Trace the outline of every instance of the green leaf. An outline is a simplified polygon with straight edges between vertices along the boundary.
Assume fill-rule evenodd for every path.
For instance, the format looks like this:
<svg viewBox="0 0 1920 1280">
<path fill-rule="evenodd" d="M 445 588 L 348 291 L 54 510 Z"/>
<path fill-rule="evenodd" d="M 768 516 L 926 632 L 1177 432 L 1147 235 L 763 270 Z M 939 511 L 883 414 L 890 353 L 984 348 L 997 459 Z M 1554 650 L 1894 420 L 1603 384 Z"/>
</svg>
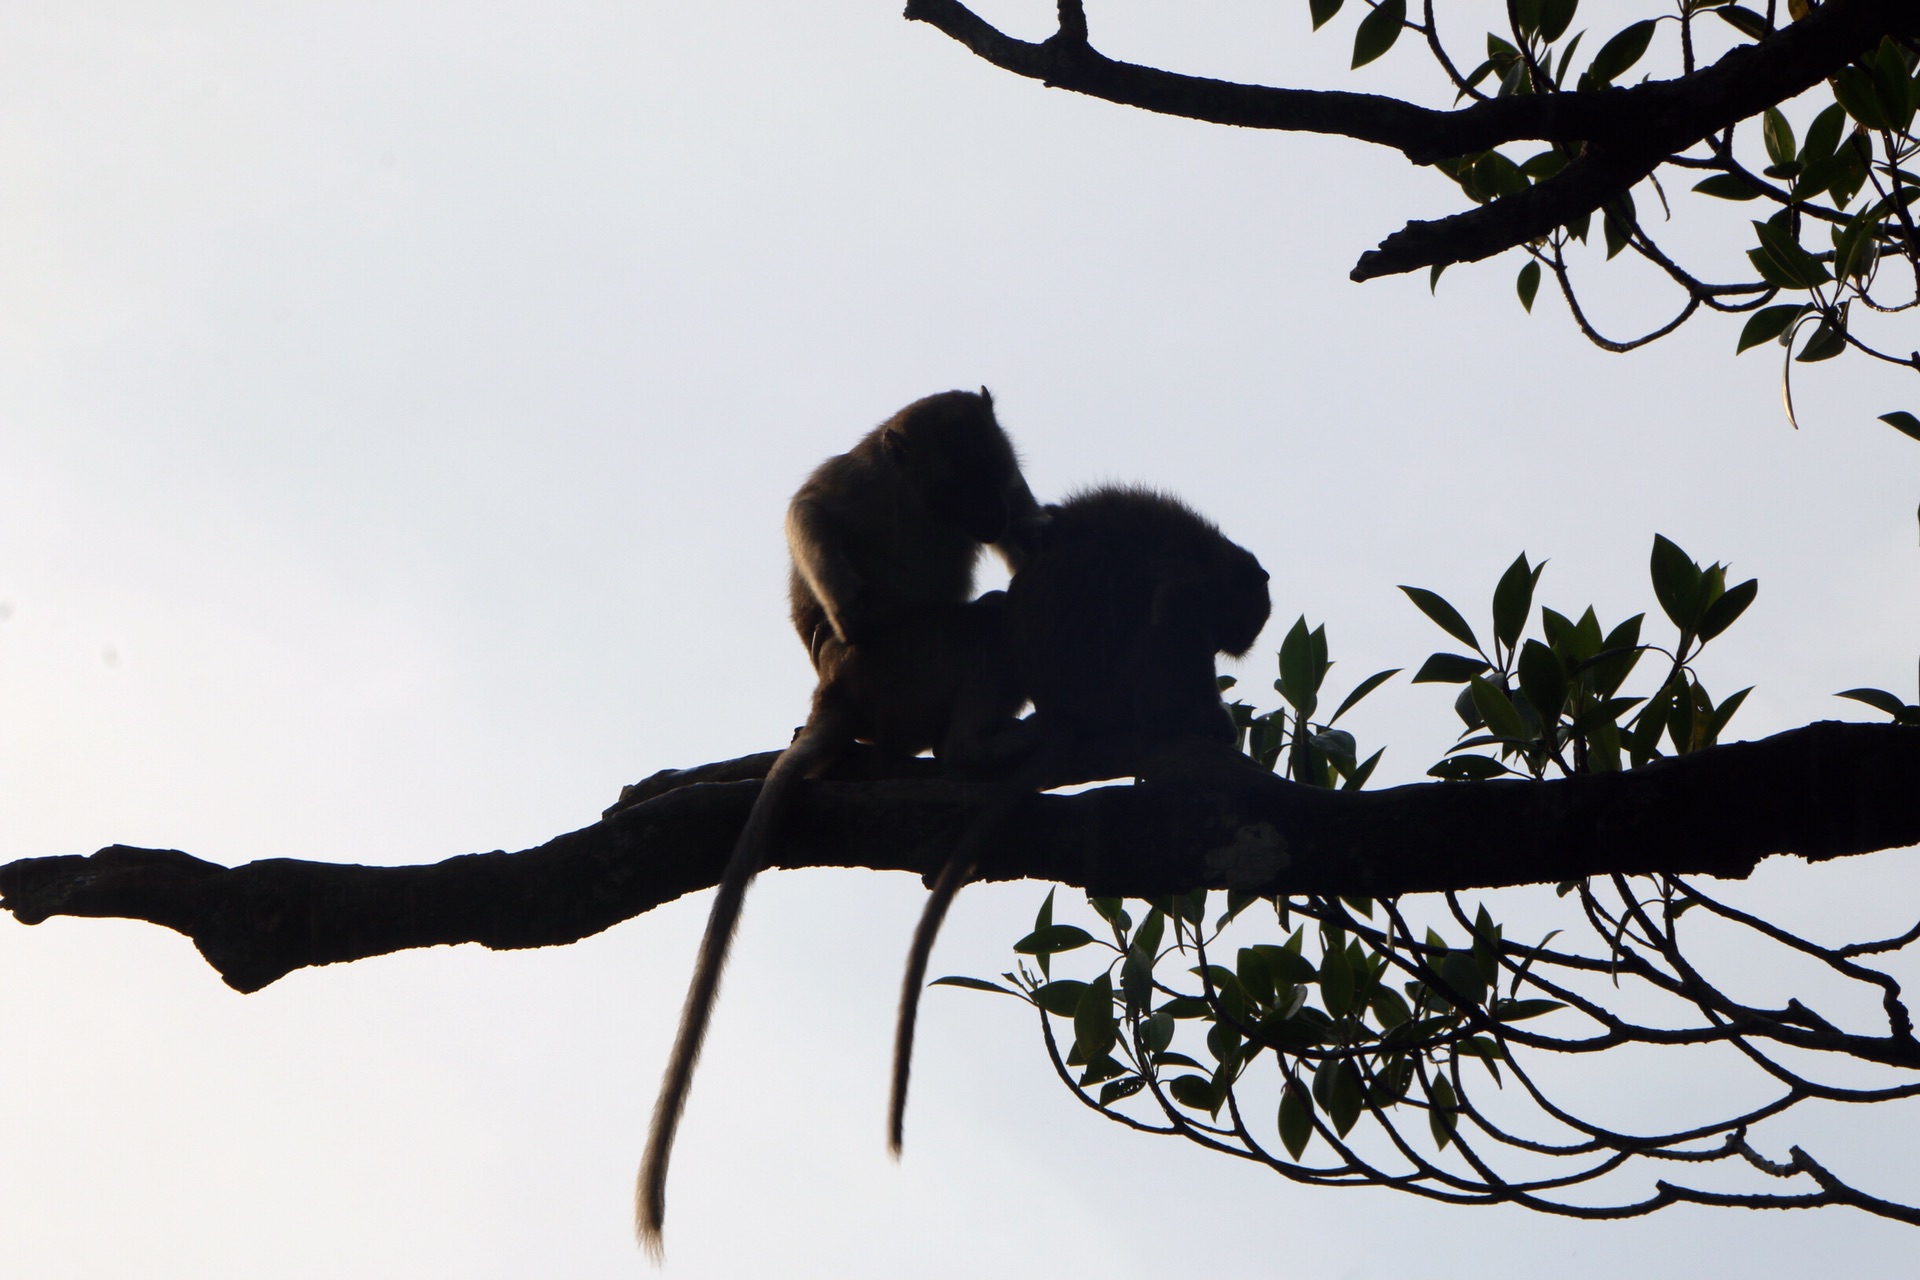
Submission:
<svg viewBox="0 0 1920 1280">
<path fill-rule="evenodd" d="M 1887 35 L 1868 61 L 1875 95 L 1890 128 L 1897 133 L 1905 133 L 1911 125 L 1915 110 L 1915 85 L 1909 74 L 1905 56 L 1899 44 Z"/>
<path fill-rule="evenodd" d="M 1442 652 L 1430 656 L 1411 679 L 1411 683 L 1463 683 L 1490 668 L 1485 660 L 1476 657 Z"/>
<path fill-rule="evenodd" d="M 1689 612 L 1692 600 L 1701 578 L 1701 570 L 1683 550 L 1662 535 L 1656 534 L 1650 560 L 1651 577 L 1657 600 L 1668 617 L 1683 632 L 1689 632 L 1694 621 Z"/>
<path fill-rule="evenodd" d="M 1652 20 L 1645 20 L 1626 27 L 1606 42 L 1589 66 L 1585 79 L 1590 79 L 1594 88 L 1604 87 L 1629 70 L 1644 54 L 1650 42 L 1656 23 Z"/>
<path fill-rule="evenodd" d="M 1171 1044 L 1175 1031 L 1175 1019 L 1163 1009 L 1154 1013 L 1144 1020 L 1142 1027 L 1143 1041 L 1150 1052 L 1157 1054 L 1166 1051 Z"/>
<path fill-rule="evenodd" d="M 1562 1002 L 1540 998 L 1525 999 L 1509 999 L 1497 1001 L 1491 1011 L 1497 1020 L 1508 1022 L 1524 1020 L 1542 1015 L 1567 1006 Z"/>
<path fill-rule="evenodd" d="M 1382 2 L 1362 19 L 1356 31 L 1351 68 L 1356 69 L 1373 61 L 1388 51 L 1397 40 L 1404 26 L 1406 4 L 1404 0 L 1382 0 Z"/>
<path fill-rule="evenodd" d="M 1603 231 L 1606 244 L 1606 257 L 1610 260 L 1625 248 L 1637 223 L 1631 193 L 1623 193 L 1608 201 L 1603 207 Z"/>
<path fill-rule="evenodd" d="M 1860 66 L 1848 66 L 1840 70 L 1829 82 L 1837 99 L 1846 109 L 1850 116 L 1868 129 L 1877 131 L 1889 127 L 1889 122 L 1880 105 L 1871 73 Z"/>
<path fill-rule="evenodd" d="M 1337 721 L 1342 715 L 1376 688 L 1403 669 L 1395 668 L 1378 672 L 1363 681 L 1344 699 L 1328 722 L 1329 725 Z"/>
<path fill-rule="evenodd" d="M 1302 615 L 1288 631 L 1282 642 L 1279 654 L 1280 685 L 1279 690 L 1301 719 L 1311 717 L 1317 706 L 1317 692 L 1320 681 L 1320 674 L 1313 660 L 1311 637 Z"/>
<path fill-rule="evenodd" d="M 1495 588 L 1492 607 L 1495 628 L 1496 642 L 1510 653 L 1516 644 L 1531 608 L 1532 597 L 1543 564 L 1530 567 L 1523 551 L 1502 575 Z"/>
<path fill-rule="evenodd" d="M 1538 33 L 1543 41 L 1550 44 L 1560 39 L 1570 25 L 1576 13 L 1578 0 L 1541 0 L 1538 19 Z"/>
<path fill-rule="evenodd" d="M 1167 1090 L 1176 1102 L 1191 1109 L 1215 1114 L 1225 1098 L 1217 1095 L 1213 1082 L 1205 1076 L 1187 1074 L 1176 1078 L 1168 1084 Z"/>
<path fill-rule="evenodd" d="M 1694 185 L 1692 191 L 1718 198 L 1733 201 L 1746 201 L 1758 198 L 1763 192 L 1741 176 L 1730 173 L 1714 174 Z"/>
<path fill-rule="evenodd" d="M 1110 1052 L 1117 1037 L 1111 976 L 1104 972 L 1083 988 L 1073 1014 L 1075 1033 L 1075 1050 L 1085 1061 L 1092 1063 Z"/>
<path fill-rule="evenodd" d="M 1503 690 L 1483 677 L 1475 677 L 1467 683 L 1475 707 L 1491 732 L 1500 737 L 1515 742 L 1525 742 L 1533 737 L 1520 713 Z"/>
<path fill-rule="evenodd" d="M 1808 309 L 1803 304 L 1783 304 L 1763 308 L 1753 313 L 1742 329 L 1737 348 L 1737 354 L 1776 338 L 1786 331 L 1796 318 Z"/>
<path fill-rule="evenodd" d="M 1529 260 L 1520 270 L 1516 283 L 1517 294 L 1523 305 L 1523 309 L 1530 313 L 1539 286 L 1541 275 L 1540 265 L 1537 261 Z"/>
<path fill-rule="evenodd" d="M 1901 699 L 1889 692 L 1875 688 L 1855 688 L 1838 693 L 1834 696 L 1862 702 L 1888 714 L 1898 720 L 1907 709 Z"/>
<path fill-rule="evenodd" d="M 1278 1130 L 1283 1144 L 1294 1161 L 1300 1159 L 1313 1134 L 1312 1121 L 1313 1105 L 1308 1091 L 1297 1082 L 1291 1079 L 1286 1082 L 1278 1110 Z"/>
<path fill-rule="evenodd" d="M 1797 146 L 1791 126 L 1782 113 L 1776 107 L 1768 107 L 1763 114 L 1763 136 L 1767 153 L 1774 164 L 1784 164 L 1797 156 Z"/>
<path fill-rule="evenodd" d="M 1830 158 L 1838 148 L 1846 117 L 1845 108 L 1836 102 L 1823 109 L 1810 124 L 1799 155 L 1802 164 L 1808 166 Z"/>
<path fill-rule="evenodd" d="M 1194 1019 L 1210 1018 L 1214 1015 L 1211 1006 L 1201 997 L 1172 997 L 1161 1007 L 1161 1011 L 1173 1018 L 1189 1020 Z"/>
<path fill-rule="evenodd" d="M 1338 1135 L 1343 1137 L 1352 1129 L 1364 1107 L 1364 1088 L 1358 1069 L 1351 1061 L 1341 1060 L 1324 1064 L 1320 1071 L 1331 1074 L 1326 1097 L 1328 1117 Z"/>
<path fill-rule="evenodd" d="M 1484 781 L 1504 776 L 1512 771 L 1495 759 L 1483 756 L 1463 755 L 1451 757 L 1436 764 L 1427 771 L 1428 775 L 1446 781 Z"/>
<path fill-rule="evenodd" d="M 1909 437 L 1920 440 L 1920 419 L 1908 411 L 1895 411 L 1879 416 L 1879 420 L 1886 423 Z"/>
<path fill-rule="evenodd" d="M 1070 1017 L 1074 1015 L 1087 984 L 1081 980 L 1063 979 L 1044 984 L 1033 992 L 1034 1001 L 1044 1010 L 1057 1016 Z"/>
<path fill-rule="evenodd" d="M 1403 585 L 1399 587 L 1422 612 L 1450 635 L 1478 651 L 1480 647 L 1472 629 L 1454 607 L 1437 594 L 1425 589 Z"/>
<path fill-rule="evenodd" d="M 1442 263 L 1431 266 L 1429 274 L 1430 295 L 1437 294 L 1437 283 L 1449 263 Z"/>
<path fill-rule="evenodd" d="M 1772 33 L 1772 28 L 1763 15 L 1735 4 L 1726 4 L 1713 10 L 1727 22 L 1749 38 L 1758 41 Z"/>
<path fill-rule="evenodd" d="M 1329 945 L 1323 956 L 1319 972 L 1319 983 L 1323 1002 L 1329 1015 L 1337 1019 L 1344 1016 L 1353 1008 L 1355 989 L 1355 976 L 1344 947 Z"/>
<path fill-rule="evenodd" d="M 1834 325 L 1831 320 L 1823 318 L 1812 335 L 1795 358 L 1796 362 L 1819 362 L 1839 356 L 1846 350 L 1845 330 Z"/>
<path fill-rule="evenodd" d="M 1052 925 L 1033 931 L 1014 945 L 1015 953 L 1034 955 L 1048 955 L 1075 949 L 1093 942 L 1093 937 L 1084 929 L 1070 925 Z"/>
<path fill-rule="evenodd" d="M 1309 0 L 1313 29 L 1317 30 L 1339 13 L 1344 0 Z"/>
<path fill-rule="evenodd" d="M 1718 707 L 1713 709 L 1702 734 L 1702 740 L 1695 747 L 1707 746 L 1716 744 L 1721 732 L 1737 711 L 1751 691 L 1751 686 L 1731 695 L 1721 702 Z"/>
<path fill-rule="evenodd" d="M 1018 993 L 1000 984 L 985 980 L 956 975 L 939 978 L 930 982 L 928 986 L 951 986 L 974 990 L 993 992 L 1017 996 Z"/>
<path fill-rule="evenodd" d="M 1545 645 L 1535 640 L 1528 640 L 1519 655 L 1517 673 L 1521 691 L 1544 721 L 1549 724 L 1557 720 L 1566 700 L 1568 688 L 1568 678 L 1559 658 Z"/>
<path fill-rule="evenodd" d="M 1469 1004 L 1478 1004 L 1486 995 L 1486 982 L 1480 966 L 1469 949 L 1448 951 L 1438 966 L 1438 973 L 1443 980 L 1461 1000 Z"/>
<path fill-rule="evenodd" d="M 1751 604 L 1757 593 L 1757 579 L 1750 579 L 1725 591 L 1708 606 L 1700 622 L 1698 637 L 1703 642 L 1711 639 L 1725 631 Z"/>
<path fill-rule="evenodd" d="M 1137 1075 L 1130 1075 L 1123 1078 L 1112 1080 L 1102 1086 L 1098 1100 L 1103 1107 L 1139 1092 L 1145 1085 L 1144 1079 Z"/>
<path fill-rule="evenodd" d="M 1785 281 L 1782 287 L 1804 289 L 1827 283 L 1832 278 L 1826 267 L 1805 250 L 1787 227 L 1773 219 L 1753 222 L 1761 247 L 1757 259 L 1751 251 L 1748 257 L 1771 283 Z"/>
<path fill-rule="evenodd" d="M 1449 1080 L 1444 1076 L 1435 1076 L 1428 1087 L 1430 1129 L 1438 1147 L 1444 1149 L 1452 1139 L 1456 1124 L 1457 1098 Z"/>
</svg>

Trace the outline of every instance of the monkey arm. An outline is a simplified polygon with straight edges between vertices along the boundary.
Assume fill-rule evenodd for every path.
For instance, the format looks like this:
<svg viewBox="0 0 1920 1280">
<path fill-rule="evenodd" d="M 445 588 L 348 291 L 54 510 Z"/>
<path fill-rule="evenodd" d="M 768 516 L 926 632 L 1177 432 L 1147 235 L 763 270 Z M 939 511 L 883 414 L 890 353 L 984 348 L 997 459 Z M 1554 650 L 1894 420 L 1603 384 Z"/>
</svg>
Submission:
<svg viewBox="0 0 1920 1280">
<path fill-rule="evenodd" d="M 1429 783 L 1359 793 L 1326 791 L 1244 774 L 1035 797 L 978 870 L 977 879 L 1037 878 L 1120 896 L 1154 896 L 1201 886 L 1362 896 L 1556 882 L 1605 873 L 1747 875 L 1762 858 L 1790 852 L 1814 861 L 1920 844 L 1920 727 L 1820 722 L 1754 742 L 1724 745 L 1629 772 L 1541 782 Z M 470 854 L 429 865 L 380 867 L 271 858 L 228 869 L 177 851 L 112 846 L 90 856 L 30 857 L 0 867 L 0 904 L 28 924 L 59 915 L 142 919 L 186 934 L 231 987 L 252 992 L 299 968 L 461 941 L 507 950 L 570 943 L 717 882 L 758 786 L 748 781 L 670 787 L 606 820 L 523 851 Z M 923 761 L 894 762 L 892 777 L 808 784 L 797 799 L 792 828 L 773 856 L 777 867 L 852 866 L 927 874 L 944 865 L 988 794 Z"/>
<path fill-rule="evenodd" d="M 790 503 L 785 525 L 793 568 L 820 605 L 837 639 L 849 644 L 860 631 L 865 620 L 865 581 L 845 552 L 845 537 L 825 502 L 815 500 L 804 491 Z"/>
</svg>

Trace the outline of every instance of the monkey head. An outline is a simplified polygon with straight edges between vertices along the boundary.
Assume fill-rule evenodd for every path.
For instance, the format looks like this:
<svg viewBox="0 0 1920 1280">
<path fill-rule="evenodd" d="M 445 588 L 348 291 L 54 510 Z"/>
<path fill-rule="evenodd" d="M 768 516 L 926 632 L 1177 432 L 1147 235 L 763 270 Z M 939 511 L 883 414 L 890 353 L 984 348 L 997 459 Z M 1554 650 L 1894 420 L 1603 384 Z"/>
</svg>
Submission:
<svg viewBox="0 0 1920 1280">
<path fill-rule="evenodd" d="M 936 517 L 981 543 L 1001 543 L 1018 521 L 1030 520 L 1038 507 L 1021 474 L 1013 445 L 997 422 L 990 393 L 984 387 L 978 392 L 952 391 L 935 394 L 909 405 L 882 427 L 881 451 L 907 476 Z"/>
</svg>

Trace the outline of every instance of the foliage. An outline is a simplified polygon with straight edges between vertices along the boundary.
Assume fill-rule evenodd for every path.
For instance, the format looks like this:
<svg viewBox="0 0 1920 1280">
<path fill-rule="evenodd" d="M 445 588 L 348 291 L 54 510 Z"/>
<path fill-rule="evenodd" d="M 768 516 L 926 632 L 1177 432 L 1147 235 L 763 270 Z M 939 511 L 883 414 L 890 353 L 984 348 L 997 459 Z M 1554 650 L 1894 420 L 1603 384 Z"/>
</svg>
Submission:
<svg viewBox="0 0 1920 1280">
<path fill-rule="evenodd" d="M 1764 108 L 1754 129 L 1729 126 L 1695 148 L 1666 157 L 1698 196 L 1766 206 L 1766 216 L 1751 220 L 1750 276 L 1716 281 L 1680 265 L 1655 239 L 1641 210 L 1650 203 L 1668 211 L 1669 195 L 1657 171 L 1646 178 L 1639 201 L 1632 190 L 1618 192 L 1602 206 L 1599 229 L 1608 261 L 1628 251 L 1662 271 L 1685 297 L 1679 315 L 1646 335 L 1620 342 L 1605 338 L 1590 324 L 1577 295 L 1567 253 L 1573 242 L 1587 243 L 1594 227 L 1586 214 L 1527 244 L 1515 291 L 1530 312 L 1544 271 L 1553 276 L 1583 333 L 1607 349 L 1626 350 L 1670 333 L 1700 308 L 1748 315 L 1736 341 L 1739 352 L 1773 341 L 1788 351 L 1783 377 L 1788 416 L 1792 418 L 1791 364 L 1829 360 L 1851 349 L 1879 361 L 1919 368 L 1912 356 L 1861 334 L 1861 317 L 1898 315 L 1920 306 L 1920 186 L 1914 118 L 1920 99 L 1920 50 L 1889 36 L 1815 90 L 1812 114 L 1799 136 L 1778 103 Z M 1705 46 L 1764 40 L 1775 32 L 1776 12 L 1709 0 L 1681 0 L 1677 11 L 1634 20 L 1609 31 L 1622 18 L 1618 6 L 1604 9 L 1600 31 L 1578 26 L 1580 0 L 1514 0 L 1501 30 L 1485 33 L 1485 58 L 1464 75 L 1441 40 L 1430 3 L 1423 21 L 1410 20 L 1398 0 L 1364 0 L 1369 6 L 1354 35 L 1354 67 L 1376 60 L 1405 31 L 1423 37 L 1459 100 L 1600 91 L 1642 73 L 1664 50 L 1668 67 L 1689 75 L 1699 67 Z M 1438 166 L 1478 203 L 1518 195 L 1562 172 L 1579 148 L 1560 142 L 1521 156 L 1493 148 L 1448 158 Z M 1341 0 L 1310 0 L 1313 25 L 1320 28 L 1342 8 Z M 1899 411 L 1881 419 L 1920 439 L 1920 422 Z M 1445 264 L 1431 268 L 1435 284 Z"/>
<path fill-rule="evenodd" d="M 1257 1162 L 1293 1181 L 1321 1185 L 1380 1185 L 1452 1203 L 1508 1203 L 1587 1219 L 1637 1216 L 1677 1202 L 1770 1207 L 1841 1204 L 1920 1224 L 1920 1211 L 1857 1191 L 1797 1145 L 1781 1161 L 1764 1156 L 1748 1134 L 1809 1100 L 1884 1101 L 1920 1095 L 1920 1050 L 1897 980 L 1865 962 L 1920 942 L 1920 925 L 1888 941 L 1823 946 L 1740 910 L 1679 876 L 1614 876 L 1560 885 L 1543 908 L 1561 919 L 1534 939 L 1513 939 L 1485 903 L 1415 901 L 1195 892 L 1146 902 L 1090 897 L 1096 928 L 1057 921 L 1050 891 L 1002 983 L 951 977 L 940 982 L 1013 995 L 1037 1009 L 1048 1051 L 1063 1082 L 1111 1121 Z M 1729 628 L 1756 596 L 1753 579 L 1727 587 L 1725 565 L 1700 566 L 1671 541 L 1656 537 L 1649 565 L 1654 597 L 1677 637 L 1664 646 L 1641 640 L 1643 614 L 1604 629 L 1590 607 L 1577 616 L 1539 608 L 1540 639 L 1524 634 L 1543 567 L 1519 555 L 1493 589 L 1490 643 L 1438 593 L 1403 587 L 1418 609 L 1471 653 L 1433 653 L 1412 679 L 1462 686 L 1455 707 L 1467 730 L 1430 773 L 1470 785 L 1636 768 L 1713 745 L 1746 692 L 1714 702 L 1694 668 L 1703 646 Z M 1288 631 L 1279 653 L 1281 708 L 1262 714 L 1235 704 L 1247 753 L 1301 785 L 1359 789 L 1378 763 L 1332 723 L 1396 671 L 1362 680 L 1324 723 L 1314 719 L 1330 666 L 1325 631 L 1301 619 Z M 1756 1068 L 1758 1089 L 1716 1076 L 1716 1112 L 1695 1123 L 1643 1133 L 1587 1119 L 1551 1095 L 1561 1060 L 1638 1050 Z M 1770 1008 L 1731 996 L 1726 981 L 1751 979 L 1750 964 L 1713 974 L 1696 951 L 1725 956 L 1734 933 L 1808 967 L 1839 1007 L 1824 1014 L 1798 998 Z M 1623 1189 L 1650 1160 L 1683 1169 L 1719 1164 L 1789 1188 L 1725 1190 L 1664 1176 Z M 1885 1020 L 1879 1034 L 1843 1028 L 1862 988 Z M 1844 693 L 1911 722 L 1920 710 L 1879 689 Z M 1619 693 L 1634 674 L 1655 676 L 1637 697 Z M 1056 976 L 1053 960 L 1091 961 L 1074 976 Z M 1862 1065 L 1880 1077 L 1860 1086 Z"/>
</svg>

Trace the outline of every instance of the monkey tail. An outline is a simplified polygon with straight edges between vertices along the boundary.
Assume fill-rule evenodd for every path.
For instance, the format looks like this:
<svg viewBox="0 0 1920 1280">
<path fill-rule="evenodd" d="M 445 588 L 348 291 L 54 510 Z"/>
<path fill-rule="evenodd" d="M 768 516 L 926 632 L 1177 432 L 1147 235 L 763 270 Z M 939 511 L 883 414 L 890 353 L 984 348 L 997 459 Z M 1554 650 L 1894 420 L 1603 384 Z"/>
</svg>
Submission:
<svg viewBox="0 0 1920 1280">
<path fill-rule="evenodd" d="M 770 769 L 721 878 L 697 955 L 679 1026 L 660 1088 L 636 1185 L 635 1226 L 641 1247 L 656 1264 L 662 1261 L 666 1181 L 671 1150 L 711 1017 L 727 957 L 750 883 L 767 862 L 773 836 L 790 805 L 795 783 L 825 767 L 837 751 L 840 738 L 811 724 Z"/>
<path fill-rule="evenodd" d="M 918 1008 L 934 943 L 954 898 L 977 872 L 981 849 L 1000 827 L 1023 796 L 1017 793 L 994 804 L 966 833 L 936 879 L 919 920 L 908 953 L 897 1015 L 888 1115 L 888 1151 L 896 1161 L 902 1154 L 904 1118 Z"/>
</svg>

